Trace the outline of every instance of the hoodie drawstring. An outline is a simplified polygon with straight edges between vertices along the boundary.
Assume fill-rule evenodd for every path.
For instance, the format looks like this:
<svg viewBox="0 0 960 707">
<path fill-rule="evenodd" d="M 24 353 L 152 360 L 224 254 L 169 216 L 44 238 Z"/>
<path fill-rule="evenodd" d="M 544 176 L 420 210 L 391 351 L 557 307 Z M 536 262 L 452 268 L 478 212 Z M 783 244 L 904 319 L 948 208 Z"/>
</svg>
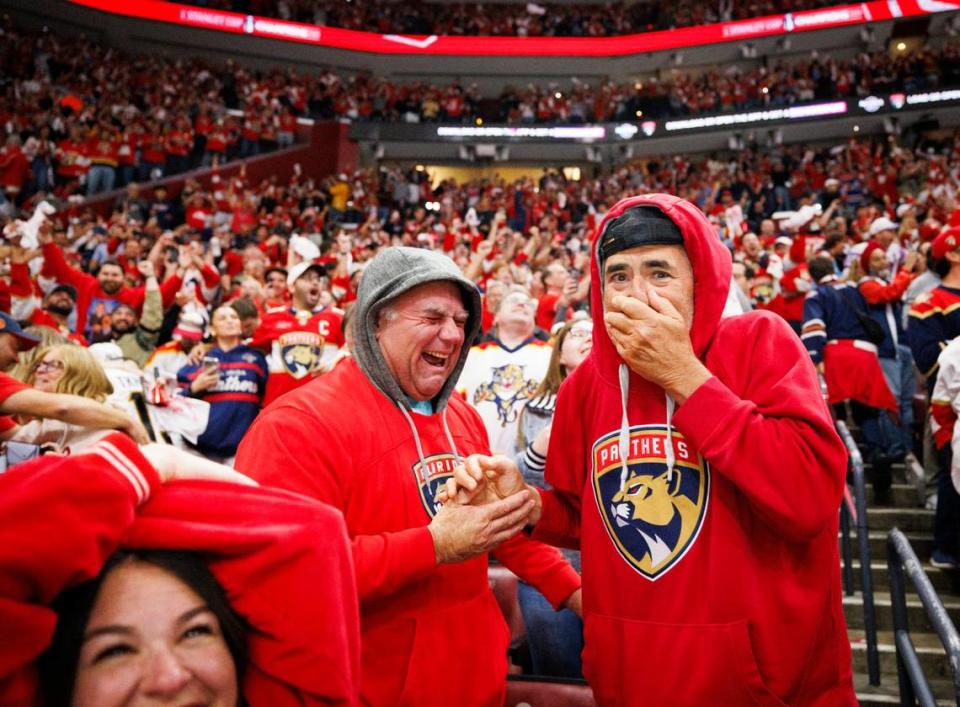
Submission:
<svg viewBox="0 0 960 707">
<path fill-rule="evenodd" d="M 447 413 L 447 409 L 445 406 L 441 413 L 441 418 L 445 434 L 454 456 L 457 465 L 463 464 L 463 460 L 457 449 L 454 439 L 448 425 L 446 413 Z"/>
<path fill-rule="evenodd" d="M 627 408 L 629 393 L 629 368 L 625 363 L 621 363 L 618 370 L 622 412 L 618 443 L 618 448 L 621 465 L 620 490 L 625 490 L 627 481 L 629 476 L 628 461 L 630 430 Z M 666 430 L 665 453 L 668 484 L 672 483 L 676 458 L 673 443 L 673 435 L 672 420 L 676 405 L 675 400 L 665 393 L 666 417 Z"/>
<path fill-rule="evenodd" d="M 622 413 L 621 424 L 618 443 L 618 448 L 621 465 L 620 490 L 624 492 L 628 478 L 628 466 L 627 462 L 628 456 L 630 432 L 627 409 L 627 403 L 629 391 L 629 369 L 625 363 L 621 363 L 619 367 L 619 381 L 621 396 Z"/>
<path fill-rule="evenodd" d="M 427 466 L 422 447 L 421 441 L 415 424 L 411 416 L 401 401 L 397 400 L 396 404 L 407 421 L 413 433 L 415 444 L 417 451 L 418 457 L 420 461 L 422 473 L 425 475 L 427 474 Z"/>
<path fill-rule="evenodd" d="M 394 401 L 405 418 L 409 425 L 413 434 L 415 444 L 423 473 L 427 474 L 427 467 L 422 445 L 417 428 L 410 414 L 401 401 Z M 463 463 L 462 458 L 458 451 L 448 424 L 446 414 L 447 410 L 445 406 L 441 413 L 441 418 L 443 427 L 447 440 L 450 445 L 453 455 L 458 465 Z"/>
</svg>

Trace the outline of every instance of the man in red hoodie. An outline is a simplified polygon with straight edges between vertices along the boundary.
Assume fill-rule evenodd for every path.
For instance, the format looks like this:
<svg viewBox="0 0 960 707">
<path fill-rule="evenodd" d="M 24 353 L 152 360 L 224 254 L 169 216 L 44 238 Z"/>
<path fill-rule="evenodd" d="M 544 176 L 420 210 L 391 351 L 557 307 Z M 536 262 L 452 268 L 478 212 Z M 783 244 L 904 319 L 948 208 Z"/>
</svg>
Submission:
<svg viewBox="0 0 960 707">
<path fill-rule="evenodd" d="M 850 650 L 842 611 L 837 542 L 837 515 L 846 467 L 845 451 L 820 395 L 815 371 L 799 340 L 782 319 L 762 310 L 721 320 L 731 276 L 730 256 L 701 212 L 689 202 L 663 194 L 624 199 L 610 210 L 599 227 L 594 253 L 592 307 L 597 314 L 592 353 L 560 389 L 545 474 L 553 489 L 539 492 L 530 520 L 534 537 L 582 550 L 585 639 L 583 671 L 602 705 L 854 705 Z M 478 504 L 527 488 L 507 459 L 474 457 L 454 476 Z"/>
<path fill-rule="evenodd" d="M 240 444 L 235 467 L 260 481 L 316 498 L 343 511 L 351 541 L 361 610 L 361 702 L 370 706 L 503 705 L 506 688 L 508 630 L 487 581 L 488 552 L 542 592 L 555 607 L 579 608 L 579 577 L 556 550 L 517 534 L 533 506 L 533 497 L 523 493 L 483 508 L 453 503 L 441 505 L 435 496 L 465 454 L 490 451 L 480 414 L 452 392 L 481 319 L 479 292 L 448 257 L 431 251 L 400 247 L 384 249 L 366 266 L 352 315 L 352 356 L 322 376 L 282 396 L 260 415 Z"/>
</svg>

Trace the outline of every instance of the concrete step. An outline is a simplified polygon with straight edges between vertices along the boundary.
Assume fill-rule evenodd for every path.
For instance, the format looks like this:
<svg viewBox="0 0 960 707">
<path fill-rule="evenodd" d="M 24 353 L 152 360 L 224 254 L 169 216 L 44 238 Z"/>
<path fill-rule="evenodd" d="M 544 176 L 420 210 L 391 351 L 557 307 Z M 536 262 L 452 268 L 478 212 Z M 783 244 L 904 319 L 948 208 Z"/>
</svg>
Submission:
<svg viewBox="0 0 960 707">
<path fill-rule="evenodd" d="M 930 567 L 928 562 L 932 547 L 932 533 L 925 533 L 905 532 L 907 537 L 914 551 L 924 564 L 925 569 Z M 886 549 L 887 531 L 871 530 L 868 532 L 870 557 L 871 561 L 886 561 Z M 853 557 L 858 557 L 856 533 L 852 531 L 851 536 Z"/>
<path fill-rule="evenodd" d="M 952 672 L 945 652 L 936 634 L 920 633 L 912 633 L 911 637 L 915 645 L 922 670 L 929 681 L 952 681 Z M 879 631 L 878 636 L 878 653 L 880 662 L 881 682 L 896 685 L 896 657 L 892 631 Z M 867 674 L 866 651 L 866 641 L 862 630 L 850 629 L 848 633 L 850 638 L 853 659 L 852 663 L 854 673 Z"/>
<path fill-rule="evenodd" d="M 934 588 L 942 597 L 950 595 L 960 598 L 960 573 L 942 570 L 925 563 L 924 568 Z M 886 562 L 874 557 L 871 562 L 871 574 L 874 591 L 888 591 L 889 585 Z M 862 588 L 861 567 L 859 560 L 854 559 L 853 563 L 854 577 L 854 589 L 859 592 Z M 908 596 L 912 591 L 912 585 L 908 582 Z"/>
<path fill-rule="evenodd" d="M 869 530 L 888 531 L 895 527 L 906 533 L 914 532 L 932 534 L 935 511 L 920 508 L 876 507 L 867 506 L 867 526 Z"/>
<path fill-rule="evenodd" d="M 895 479 L 891 488 L 892 496 L 892 503 L 893 507 L 902 508 L 920 508 L 924 505 L 920 502 L 916 488 L 911 484 L 899 482 Z M 874 498 L 874 491 L 872 485 L 868 482 L 866 488 L 868 509 L 875 507 Z"/>
<path fill-rule="evenodd" d="M 906 600 L 908 625 L 911 632 L 933 633 L 934 629 L 921 602 L 916 595 L 908 595 Z M 891 598 L 887 591 L 876 591 L 873 598 L 878 631 L 893 631 Z M 863 603 L 861 593 L 843 597 L 843 607 L 848 629 L 864 629 Z M 941 594 L 940 599 L 955 626 L 960 624 L 960 600 L 954 597 Z"/>
<path fill-rule="evenodd" d="M 854 684 L 857 698 L 861 707 L 888 707 L 893 705 L 900 706 L 900 701 L 898 679 L 896 673 L 888 675 L 881 675 L 881 684 L 877 686 L 870 685 L 867 674 L 854 674 Z M 929 682 L 938 706 L 945 707 L 956 707 L 956 702 L 953 698 L 953 684 L 947 680 L 933 680 Z"/>
</svg>

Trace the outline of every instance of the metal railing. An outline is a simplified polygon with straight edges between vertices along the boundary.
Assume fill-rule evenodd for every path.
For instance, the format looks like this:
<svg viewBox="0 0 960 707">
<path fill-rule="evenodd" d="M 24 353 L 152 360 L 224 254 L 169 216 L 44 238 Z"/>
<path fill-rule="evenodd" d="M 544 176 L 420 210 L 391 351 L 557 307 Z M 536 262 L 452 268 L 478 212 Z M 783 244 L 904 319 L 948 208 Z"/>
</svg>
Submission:
<svg viewBox="0 0 960 707">
<path fill-rule="evenodd" d="M 856 528 L 860 566 L 865 635 L 867 647 L 867 666 L 869 685 L 879 686 L 880 682 L 880 669 L 877 636 L 877 628 L 870 558 L 866 505 L 866 489 L 862 456 L 845 422 L 838 420 L 835 426 L 848 451 L 849 465 L 853 483 L 853 508 L 849 508 L 849 500 L 846 496 L 841 509 L 841 526 L 847 534 L 847 549 L 844 553 L 844 576 L 848 594 L 852 593 L 852 564 L 849 559 L 849 527 L 851 516 Z M 844 524 L 844 514 L 848 516 Z"/>
<path fill-rule="evenodd" d="M 901 706 L 906 707 L 918 703 L 923 707 L 935 707 L 936 701 L 920 665 L 920 661 L 909 632 L 904 571 L 911 580 L 929 619 L 946 651 L 950 663 L 956 702 L 960 707 L 960 636 L 927 576 L 908 539 L 897 527 L 889 532 L 887 543 L 887 554 Z"/>
</svg>

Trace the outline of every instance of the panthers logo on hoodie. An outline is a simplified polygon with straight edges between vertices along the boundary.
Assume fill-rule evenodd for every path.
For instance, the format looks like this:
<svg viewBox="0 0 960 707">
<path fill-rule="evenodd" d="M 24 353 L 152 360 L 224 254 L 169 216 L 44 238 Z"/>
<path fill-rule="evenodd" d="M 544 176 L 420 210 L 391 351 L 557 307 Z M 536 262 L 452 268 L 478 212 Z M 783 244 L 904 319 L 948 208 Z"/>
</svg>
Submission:
<svg viewBox="0 0 960 707">
<path fill-rule="evenodd" d="M 455 468 L 460 461 L 452 453 L 442 453 L 429 456 L 424 459 L 426 470 L 418 460 L 413 466 L 413 472 L 417 483 L 421 501 L 425 510 L 430 518 L 436 515 L 442 505 L 437 498 L 437 495 L 444 486 L 447 480 L 452 477 Z"/>
<path fill-rule="evenodd" d="M 623 559 L 641 575 L 655 581 L 676 564 L 695 543 L 707 511 L 710 475 L 707 463 L 674 431 L 672 437 L 675 460 L 672 469 L 668 467 L 666 447 L 667 438 L 665 426 L 652 425 L 630 427 L 626 469 L 621 462 L 619 432 L 612 432 L 593 444 L 593 486 L 600 513 L 611 540 Z"/>
</svg>

